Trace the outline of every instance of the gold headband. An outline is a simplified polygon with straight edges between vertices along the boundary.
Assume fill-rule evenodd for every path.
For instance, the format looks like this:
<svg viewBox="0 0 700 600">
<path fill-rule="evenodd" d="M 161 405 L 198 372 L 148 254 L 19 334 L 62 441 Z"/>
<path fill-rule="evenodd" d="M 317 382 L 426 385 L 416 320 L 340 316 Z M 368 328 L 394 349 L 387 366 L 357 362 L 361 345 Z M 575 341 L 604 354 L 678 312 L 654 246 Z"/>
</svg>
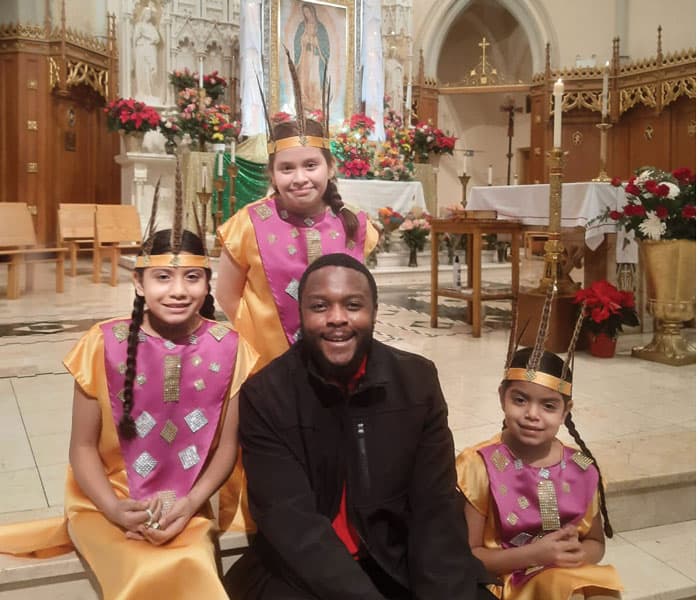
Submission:
<svg viewBox="0 0 700 600">
<path fill-rule="evenodd" d="M 272 155 L 279 151 L 295 147 L 314 147 L 322 149 L 330 149 L 330 140 L 327 138 L 315 136 L 300 136 L 297 135 L 268 142 L 268 154 Z"/>
<path fill-rule="evenodd" d="M 526 381 L 538 384 L 567 396 L 572 396 L 572 384 L 564 380 L 544 372 L 530 369 L 520 368 L 509 368 L 505 370 L 504 379 L 509 380 Z"/>
<path fill-rule="evenodd" d="M 135 263 L 136 268 L 161 267 L 189 267 L 210 268 L 210 264 L 209 257 L 200 255 L 182 253 L 176 254 L 168 253 L 170 254 L 163 254 L 142 256 L 138 256 Z"/>
</svg>

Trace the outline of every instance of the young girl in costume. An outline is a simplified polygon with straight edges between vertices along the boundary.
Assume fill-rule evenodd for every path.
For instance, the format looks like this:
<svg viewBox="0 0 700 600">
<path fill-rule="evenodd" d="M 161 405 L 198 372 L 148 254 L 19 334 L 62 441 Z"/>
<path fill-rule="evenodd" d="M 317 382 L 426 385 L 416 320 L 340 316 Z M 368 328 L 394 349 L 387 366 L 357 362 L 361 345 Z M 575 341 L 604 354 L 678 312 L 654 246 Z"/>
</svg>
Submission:
<svg viewBox="0 0 700 600">
<path fill-rule="evenodd" d="M 502 579 L 504 587 L 493 586 L 492 591 L 504 600 L 556 600 L 592 598 L 619 598 L 622 587 L 614 567 L 597 565 L 605 553 L 604 535 L 612 536 L 598 464 L 576 429 L 572 417 L 572 373 L 570 364 L 536 344 L 535 348 L 524 348 L 514 353 L 508 361 L 504 377 L 499 388 L 500 403 L 505 417 L 503 431 L 493 438 L 463 451 L 457 458 L 458 483 L 467 499 L 465 512 L 473 554 L 482 561 L 488 571 Z M 563 423 L 579 446 L 580 451 L 566 446 L 555 436 Z M 571 356 L 575 342 L 570 345 Z"/>
<path fill-rule="evenodd" d="M 232 328 L 212 321 L 214 307 L 209 285 L 211 273 L 201 238 L 177 227 L 152 234 L 144 245 L 144 254 L 137 259 L 134 281 L 136 292 L 131 318 L 118 318 L 94 325 L 63 361 L 76 380 L 65 509 L 71 538 L 96 575 L 105 599 L 170 598 L 227 599 L 218 576 L 213 544 L 214 524 L 208 500 L 232 473 L 237 453 L 238 389 L 256 361 L 256 353 Z"/>
<path fill-rule="evenodd" d="M 335 184 L 334 160 L 330 152 L 327 126 L 304 116 L 303 107 L 298 106 L 296 119 L 280 122 L 273 127 L 268 121 L 271 139 L 268 145 L 269 161 L 268 165 L 273 194 L 241 209 L 217 231 L 224 250 L 221 254 L 216 291 L 217 301 L 239 332 L 249 339 L 261 356 L 261 366 L 284 352 L 297 338 L 300 324 L 297 297 L 297 288 L 300 277 L 308 265 L 321 255 L 336 252 L 345 252 L 362 261 L 377 244 L 378 233 L 364 213 L 351 211 L 343 202 Z M 299 83 L 291 63 L 295 88 Z"/>
</svg>

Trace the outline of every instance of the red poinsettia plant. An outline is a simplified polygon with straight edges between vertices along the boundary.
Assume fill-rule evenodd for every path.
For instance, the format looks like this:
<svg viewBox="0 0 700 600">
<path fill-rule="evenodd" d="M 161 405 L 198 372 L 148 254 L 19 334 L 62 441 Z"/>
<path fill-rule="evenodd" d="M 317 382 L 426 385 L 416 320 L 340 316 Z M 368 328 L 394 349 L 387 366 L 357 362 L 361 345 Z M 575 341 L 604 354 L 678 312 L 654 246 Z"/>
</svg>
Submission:
<svg viewBox="0 0 700 600">
<path fill-rule="evenodd" d="M 445 133 L 440 129 L 434 126 L 430 120 L 427 122 L 420 122 L 412 129 L 410 129 L 415 158 L 416 162 L 427 162 L 430 153 L 439 154 L 447 153 L 452 155 L 457 138 Z"/>
<path fill-rule="evenodd" d="M 634 296 L 632 292 L 620 290 L 606 280 L 600 280 L 592 283 L 590 287 L 579 290 L 574 298 L 574 302 L 581 305 L 585 315 L 584 320 L 584 327 L 595 336 L 604 333 L 613 340 L 622 332 L 622 325 L 635 326 L 639 325 L 639 320 L 635 305 Z"/>
<path fill-rule="evenodd" d="M 120 98 L 109 103 L 104 109 L 107 116 L 107 124 L 109 129 L 113 131 L 123 131 L 127 133 L 134 132 L 146 132 L 158 129 L 160 124 L 160 115 L 154 108 L 132 98 Z"/>
</svg>

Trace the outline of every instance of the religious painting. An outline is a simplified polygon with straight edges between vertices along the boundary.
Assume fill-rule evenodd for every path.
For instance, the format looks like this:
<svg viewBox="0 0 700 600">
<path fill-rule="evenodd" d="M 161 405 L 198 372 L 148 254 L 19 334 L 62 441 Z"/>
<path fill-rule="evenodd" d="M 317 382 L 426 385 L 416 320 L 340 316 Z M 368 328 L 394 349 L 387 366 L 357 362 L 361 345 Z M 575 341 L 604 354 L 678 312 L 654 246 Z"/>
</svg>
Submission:
<svg viewBox="0 0 700 600">
<path fill-rule="evenodd" d="M 352 113 L 354 93 L 355 49 L 355 0 L 272 0 L 270 33 L 272 53 L 270 64 L 270 110 L 272 114 L 282 111 L 294 114 L 296 110 L 291 79 L 287 65 L 286 47 L 288 49 L 299 76 L 303 104 L 306 111 L 321 109 L 322 99 L 321 92 L 324 70 L 330 83 L 330 99 L 329 120 L 331 126 L 338 126 Z"/>
</svg>

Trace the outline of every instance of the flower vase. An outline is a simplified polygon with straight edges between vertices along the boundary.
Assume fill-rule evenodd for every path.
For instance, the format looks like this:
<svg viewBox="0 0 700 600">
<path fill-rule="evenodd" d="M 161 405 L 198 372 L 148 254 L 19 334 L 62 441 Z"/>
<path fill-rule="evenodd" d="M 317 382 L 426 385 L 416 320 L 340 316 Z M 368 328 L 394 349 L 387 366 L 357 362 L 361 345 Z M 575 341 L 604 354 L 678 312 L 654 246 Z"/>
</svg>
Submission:
<svg viewBox="0 0 700 600">
<path fill-rule="evenodd" d="M 410 246 L 409 249 L 410 250 L 409 255 L 409 259 L 408 266 L 411 267 L 416 267 L 418 266 L 417 257 L 417 248 L 414 246 Z"/>
<path fill-rule="evenodd" d="M 125 151 L 128 153 L 139 153 L 143 152 L 143 142 L 145 134 L 144 132 L 125 132 L 120 129 L 120 134 L 124 142 Z"/>
<path fill-rule="evenodd" d="M 655 241 L 645 240 L 640 243 L 643 267 L 647 285 L 648 295 L 647 310 L 654 317 L 655 323 L 653 340 L 645 346 L 632 348 L 632 356 L 643 359 L 676 366 L 696 363 L 695 346 L 681 335 L 680 330 L 683 323 L 695 318 L 695 241 L 682 239 Z"/>
<path fill-rule="evenodd" d="M 615 356 L 616 348 L 617 338 L 612 338 L 605 333 L 602 332 L 597 335 L 591 332 L 588 332 L 588 347 L 589 353 L 593 356 L 601 358 L 611 358 Z"/>
</svg>

